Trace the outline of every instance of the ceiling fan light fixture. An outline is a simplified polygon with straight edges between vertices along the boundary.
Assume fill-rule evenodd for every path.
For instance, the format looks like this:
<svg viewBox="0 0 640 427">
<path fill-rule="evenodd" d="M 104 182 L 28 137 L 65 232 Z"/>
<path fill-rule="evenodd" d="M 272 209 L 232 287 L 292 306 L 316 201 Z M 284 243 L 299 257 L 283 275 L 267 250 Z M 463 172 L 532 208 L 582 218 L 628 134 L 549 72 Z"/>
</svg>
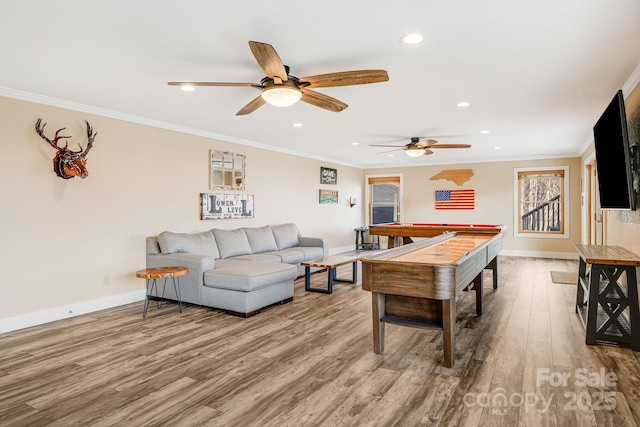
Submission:
<svg viewBox="0 0 640 427">
<path fill-rule="evenodd" d="M 292 87 L 270 87 L 264 89 L 261 96 L 268 104 L 278 107 L 285 107 L 293 105 L 301 99 L 302 93 L 299 89 Z"/>
<path fill-rule="evenodd" d="M 425 153 L 425 149 L 423 148 L 407 148 L 405 151 L 406 154 L 411 157 L 417 157 L 421 156 Z"/>
</svg>

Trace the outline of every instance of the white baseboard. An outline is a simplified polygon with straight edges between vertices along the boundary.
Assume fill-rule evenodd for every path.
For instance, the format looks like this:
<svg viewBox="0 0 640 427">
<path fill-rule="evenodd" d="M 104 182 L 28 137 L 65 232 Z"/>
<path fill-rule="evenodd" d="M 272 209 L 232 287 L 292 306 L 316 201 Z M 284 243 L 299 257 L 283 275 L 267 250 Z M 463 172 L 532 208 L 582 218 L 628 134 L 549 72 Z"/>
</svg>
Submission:
<svg viewBox="0 0 640 427">
<path fill-rule="evenodd" d="M 137 291 L 112 296 L 54 308 L 26 314 L 8 318 L 0 319 L 0 333 L 5 333 L 38 325 L 68 318 L 110 308 L 135 302 L 141 301 L 145 299 L 145 288 Z"/>
<path fill-rule="evenodd" d="M 503 250 L 498 254 L 506 256 L 527 257 L 539 258 L 562 259 L 578 259 L 578 253 L 554 252 L 526 251 L 514 250 Z"/>
<path fill-rule="evenodd" d="M 22 329 L 93 312 L 131 303 L 145 300 L 145 288 L 141 290 L 88 301 L 70 305 L 40 311 L 3 319 L 0 319 L 0 334 Z M 508 256 L 543 258 L 572 259 L 578 259 L 577 253 L 552 252 L 524 251 L 502 250 L 499 255 Z M 355 245 L 349 245 L 344 247 L 334 248 L 329 251 L 330 255 L 338 254 L 355 250 Z"/>
<path fill-rule="evenodd" d="M 353 244 L 351 245 L 345 246 L 337 248 L 330 249 L 329 251 L 329 255 L 335 255 L 346 252 L 353 251 L 355 250 L 355 245 Z"/>
</svg>

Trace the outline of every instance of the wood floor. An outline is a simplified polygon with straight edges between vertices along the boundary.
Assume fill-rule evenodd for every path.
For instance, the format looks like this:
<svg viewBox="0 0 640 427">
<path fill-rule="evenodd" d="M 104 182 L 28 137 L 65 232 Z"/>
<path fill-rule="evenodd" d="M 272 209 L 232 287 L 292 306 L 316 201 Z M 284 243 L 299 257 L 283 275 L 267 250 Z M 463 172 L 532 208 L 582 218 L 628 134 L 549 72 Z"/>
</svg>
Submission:
<svg viewBox="0 0 640 427">
<path fill-rule="evenodd" d="M 377 356 L 372 350 L 371 294 L 354 285 L 336 282 L 333 295 L 304 292 L 304 279 L 296 280 L 294 302 L 269 309 L 249 319 L 236 318 L 213 310 L 188 305 L 181 316 L 175 304 L 150 308 L 147 318 L 142 320 L 143 302 L 0 335 L 0 426 L 197 426 L 499 426 L 640 426 L 640 355 L 617 345 L 585 346 L 585 331 L 574 309 L 575 285 L 552 283 L 549 271 L 577 271 L 577 261 L 499 257 L 499 290 L 493 291 L 490 272 L 485 272 L 484 315 L 476 317 L 474 292 L 464 292 L 458 299 L 455 368 L 442 367 L 442 332 L 387 325 L 385 353 Z M 314 288 L 326 283 L 326 273 L 313 274 Z M 349 265 L 338 268 L 339 277 L 351 277 Z"/>
</svg>

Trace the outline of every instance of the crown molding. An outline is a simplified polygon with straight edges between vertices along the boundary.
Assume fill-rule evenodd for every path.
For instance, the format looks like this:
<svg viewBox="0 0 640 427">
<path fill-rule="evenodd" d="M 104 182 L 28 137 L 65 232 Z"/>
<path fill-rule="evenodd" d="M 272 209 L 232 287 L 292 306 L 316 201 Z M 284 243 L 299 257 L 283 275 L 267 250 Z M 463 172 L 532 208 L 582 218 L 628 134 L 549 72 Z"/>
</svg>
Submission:
<svg viewBox="0 0 640 427">
<path fill-rule="evenodd" d="M 640 62 L 622 88 L 625 98 L 631 93 L 640 82 Z"/>
<path fill-rule="evenodd" d="M 216 140 L 220 140 L 237 144 L 261 149 L 269 151 L 282 153 L 360 169 L 362 169 L 362 166 L 301 152 L 271 146 L 254 141 L 178 125 L 171 123 L 147 118 L 75 102 L 4 87 L 0 86 L 0 96 L 71 110 L 138 124 L 154 127 Z"/>
</svg>

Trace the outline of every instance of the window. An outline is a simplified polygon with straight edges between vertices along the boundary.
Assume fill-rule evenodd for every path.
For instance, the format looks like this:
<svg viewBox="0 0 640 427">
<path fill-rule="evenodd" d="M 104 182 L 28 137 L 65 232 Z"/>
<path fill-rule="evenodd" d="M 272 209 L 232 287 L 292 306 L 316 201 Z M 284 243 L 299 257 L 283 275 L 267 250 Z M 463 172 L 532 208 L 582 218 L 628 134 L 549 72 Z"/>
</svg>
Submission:
<svg viewBox="0 0 640 427">
<path fill-rule="evenodd" d="M 369 208 L 368 215 L 370 224 L 377 224 L 395 222 L 400 220 L 400 176 L 390 176 L 388 177 L 368 177 L 367 181 L 369 190 L 368 192 Z"/>
<path fill-rule="evenodd" d="M 568 237 L 568 209 L 566 201 L 569 195 L 568 187 L 568 167 L 531 168 L 515 168 L 514 173 L 514 195 L 516 195 L 514 213 L 514 232 L 515 236 L 546 237 Z"/>
</svg>

